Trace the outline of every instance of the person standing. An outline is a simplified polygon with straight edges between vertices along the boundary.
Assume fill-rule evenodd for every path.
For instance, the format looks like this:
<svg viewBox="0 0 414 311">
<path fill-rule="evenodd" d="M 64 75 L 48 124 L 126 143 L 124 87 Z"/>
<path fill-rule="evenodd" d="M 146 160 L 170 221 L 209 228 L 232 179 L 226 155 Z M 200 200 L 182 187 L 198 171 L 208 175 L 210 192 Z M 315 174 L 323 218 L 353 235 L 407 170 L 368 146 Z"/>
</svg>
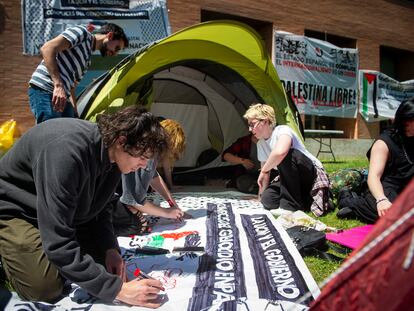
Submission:
<svg viewBox="0 0 414 311">
<path fill-rule="evenodd" d="M 155 308 L 161 304 L 156 300 L 163 285 L 157 280 L 137 279 L 126 282 L 125 267 L 111 221 L 112 206 L 110 202 L 122 173 L 126 174 L 147 166 L 148 159 L 165 152 L 168 144 L 166 135 L 156 118 L 150 113 L 136 106 L 131 106 L 112 114 L 102 114 L 97 117 L 97 123 L 73 118 L 56 119 L 41 123 L 25 133 L 0 161 L 0 255 L 8 280 L 22 299 L 52 302 L 60 297 L 65 279 L 78 285 L 92 295 L 106 302 L 120 301 L 128 304 Z"/>
<path fill-rule="evenodd" d="M 63 117 L 78 117 L 76 106 L 75 93 L 76 85 L 82 78 L 87 69 L 91 63 L 91 56 L 93 51 L 99 50 L 103 57 L 117 55 L 120 51 L 128 46 L 129 42 L 122 28 L 112 23 L 106 23 L 94 34 L 90 33 L 84 26 L 77 26 L 67 29 L 62 33 L 53 39 L 45 43 L 41 48 L 41 54 L 43 59 L 34 72 L 29 82 L 29 88 L 28 92 L 29 98 L 30 108 L 36 119 L 36 123 L 40 123 L 49 119 Z"/>
</svg>

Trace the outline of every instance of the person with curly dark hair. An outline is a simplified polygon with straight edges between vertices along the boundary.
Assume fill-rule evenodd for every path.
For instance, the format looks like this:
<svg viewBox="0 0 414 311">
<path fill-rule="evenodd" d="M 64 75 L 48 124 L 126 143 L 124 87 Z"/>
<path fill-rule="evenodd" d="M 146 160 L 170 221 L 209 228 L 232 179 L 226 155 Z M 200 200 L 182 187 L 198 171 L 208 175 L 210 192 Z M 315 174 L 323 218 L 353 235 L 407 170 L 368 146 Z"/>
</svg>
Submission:
<svg viewBox="0 0 414 311">
<path fill-rule="evenodd" d="M 377 221 L 378 217 L 384 216 L 392 206 L 392 203 L 414 176 L 414 96 L 401 103 L 396 112 L 392 126 L 381 134 L 372 145 L 367 154 L 370 162 L 369 166 L 368 183 L 369 190 L 360 197 L 346 189 L 339 192 L 338 199 L 340 211 L 336 214 L 340 218 L 357 218 L 368 223 L 373 223 Z"/>
<path fill-rule="evenodd" d="M 128 304 L 155 308 L 161 305 L 156 300 L 163 285 L 157 280 L 137 279 L 126 283 L 125 269 L 111 221 L 112 205 L 108 204 L 114 193 L 122 173 L 127 173 L 146 167 L 149 159 L 164 153 L 168 145 L 167 136 L 156 118 L 150 113 L 136 106 L 131 106 L 112 114 L 98 115 L 97 124 L 83 120 L 68 118 L 48 121 L 34 127 L 22 136 L 0 161 L 0 254 L 4 269 L 11 284 L 22 299 L 52 302 L 60 297 L 66 280 L 76 283 L 90 294 L 107 302 L 120 301 Z"/>
</svg>

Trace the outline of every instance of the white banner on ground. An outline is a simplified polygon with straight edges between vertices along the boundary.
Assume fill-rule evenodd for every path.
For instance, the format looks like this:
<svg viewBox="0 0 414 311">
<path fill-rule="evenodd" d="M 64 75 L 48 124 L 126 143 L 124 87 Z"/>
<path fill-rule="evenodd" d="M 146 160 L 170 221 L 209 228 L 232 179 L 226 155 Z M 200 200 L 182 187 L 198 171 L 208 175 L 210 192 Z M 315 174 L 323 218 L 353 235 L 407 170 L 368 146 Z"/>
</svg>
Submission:
<svg viewBox="0 0 414 311">
<path fill-rule="evenodd" d="M 397 81 L 382 73 L 377 71 L 365 70 L 360 70 L 359 74 L 360 104 L 359 110 L 364 119 L 369 122 L 385 120 L 394 118 L 396 110 L 402 101 L 411 97 L 414 96 L 414 80 L 410 80 L 402 82 Z"/>
<path fill-rule="evenodd" d="M 23 53 L 29 55 L 38 55 L 40 47 L 47 41 L 55 37 L 68 28 L 77 25 L 86 25 L 91 30 L 105 23 L 110 22 L 118 25 L 123 28 L 130 41 L 130 47 L 122 52 L 124 54 L 130 54 L 149 43 L 165 37 L 170 34 L 170 28 L 167 15 L 166 0 L 53 0 L 22 0 L 23 40 Z"/>
<path fill-rule="evenodd" d="M 325 41 L 278 31 L 275 34 L 275 54 L 274 65 L 287 93 L 291 96 L 301 114 L 349 118 L 356 118 L 357 108 L 357 83 L 358 61 L 358 49 L 340 48 Z"/>
<path fill-rule="evenodd" d="M 319 295 L 320 291 L 298 251 L 286 232 L 270 213 L 251 201 L 231 199 L 218 199 L 211 197 L 185 197 L 176 202 L 193 217 L 181 223 L 165 219 L 157 222 L 150 235 L 123 237 L 118 239 L 126 266 L 129 280 L 138 276 L 140 270 L 159 280 L 165 289 L 161 296 L 162 305 L 158 310 L 293 310 L 307 310 L 309 303 Z M 37 302 L 23 302 L 14 295 L 5 310 L 129 310 L 131 307 L 121 304 L 106 304 L 89 295 L 76 285 L 72 285 L 72 290 L 65 298 L 53 305 Z M 145 255 L 139 250 L 143 247 L 154 247 L 166 249 L 173 252 L 163 255 Z M 192 252 L 188 250 L 201 247 L 202 251 Z M 136 306 L 133 310 L 148 310 Z M 172 251 L 181 246 L 184 250 Z"/>
</svg>

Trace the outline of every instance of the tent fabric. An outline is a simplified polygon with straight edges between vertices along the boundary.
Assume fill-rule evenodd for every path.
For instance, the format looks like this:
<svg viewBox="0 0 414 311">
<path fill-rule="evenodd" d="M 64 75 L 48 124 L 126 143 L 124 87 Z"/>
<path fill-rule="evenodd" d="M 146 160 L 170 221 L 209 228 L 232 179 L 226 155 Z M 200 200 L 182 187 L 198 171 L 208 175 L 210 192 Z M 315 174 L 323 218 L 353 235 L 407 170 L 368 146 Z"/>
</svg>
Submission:
<svg viewBox="0 0 414 311">
<path fill-rule="evenodd" d="M 185 123 L 185 119 L 184 104 L 191 104 L 207 107 L 207 135 L 210 148 L 216 149 L 220 153 L 239 137 L 247 134 L 247 127 L 242 117 L 247 108 L 254 102 L 267 103 L 273 107 L 279 124 L 287 124 L 302 137 L 298 127 L 298 118 L 291 109 L 290 104 L 270 58 L 267 52 L 263 41 L 254 29 L 244 24 L 233 21 L 212 21 L 190 27 L 152 44 L 132 54 L 86 89 L 78 99 L 78 109 L 82 118 L 94 121 L 99 113 L 118 109 L 123 106 L 140 103 L 164 117 L 168 109 L 168 104 L 176 105 L 175 117 L 184 125 L 186 137 L 194 136 L 196 132 L 202 133 L 204 137 L 200 139 L 200 145 L 186 152 L 183 160 L 177 164 L 191 168 L 195 164 L 195 159 L 206 146 L 205 139 L 205 130 L 196 130 Z M 218 156 L 211 164 L 198 169 L 224 165 Z M 166 110 L 161 110 L 160 102 Z M 193 111 L 192 119 L 196 117 Z"/>
<path fill-rule="evenodd" d="M 181 167 L 195 167 L 198 157 L 203 151 L 212 147 L 220 153 L 224 146 L 228 146 L 239 137 L 247 134 L 246 126 L 241 116 L 236 110 L 232 102 L 227 101 L 225 94 L 217 92 L 217 89 L 213 89 L 213 80 L 206 84 L 207 75 L 197 75 L 199 72 L 189 68 L 179 68 L 175 67 L 173 71 L 169 70 L 156 74 L 153 81 L 154 95 L 154 101 L 151 107 L 151 111 L 156 115 L 177 120 L 183 126 L 186 137 L 186 149 L 181 159 L 176 162 L 176 166 Z M 214 146 L 212 141 L 220 140 L 219 146 Z M 189 88 L 193 91 L 186 92 Z M 169 99 L 171 102 L 164 102 Z M 179 85 L 177 81 L 182 82 Z M 182 96 L 176 96 L 182 94 Z"/>
<path fill-rule="evenodd" d="M 211 145 L 207 134 L 208 123 L 207 112 L 208 108 L 204 106 L 169 103 L 161 103 L 157 102 L 152 105 L 151 112 L 155 115 L 170 119 L 176 120 L 182 124 L 184 132 L 186 133 L 186 148 L 181 158 L 174 164 L 179 167 L 196 167 L 197 157 L 203 150 L 209 149 Z M 187 122 L 181 122 L 186 118 Z"/>
<path fill-rule="evenodd" d="M 338 271 L 329 278 L 317 300 L 311 305 L 311 310 L 413 310 L 414 280 L 414 179 L 411 182 L 395 201 L 387 214 L 380 218 L 362 244 L 341 267 Z"/>
</svg>

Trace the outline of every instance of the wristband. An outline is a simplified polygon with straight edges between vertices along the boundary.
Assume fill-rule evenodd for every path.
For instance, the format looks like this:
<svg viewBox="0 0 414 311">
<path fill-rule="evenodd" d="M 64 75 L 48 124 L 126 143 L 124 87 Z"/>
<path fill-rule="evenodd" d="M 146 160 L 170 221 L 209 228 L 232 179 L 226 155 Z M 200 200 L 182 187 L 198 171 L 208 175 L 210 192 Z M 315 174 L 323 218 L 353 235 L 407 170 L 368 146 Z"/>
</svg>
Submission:
<svg viewBox="0 0 414 311">
<path fill-rule="evenodd" d="M 381 198 L 377 200 L 376 199 L 376 204 L 380 204 L 378 203 L 388 200 L 386 197 L 382 197 L 384 198 Z"/>
<path fill-rule="evenodd" d="M 172 199 L 171 199 L 167 200 L 167 201 L 170 207 L 175 207 L 175 205 Z"/>
</svg>

